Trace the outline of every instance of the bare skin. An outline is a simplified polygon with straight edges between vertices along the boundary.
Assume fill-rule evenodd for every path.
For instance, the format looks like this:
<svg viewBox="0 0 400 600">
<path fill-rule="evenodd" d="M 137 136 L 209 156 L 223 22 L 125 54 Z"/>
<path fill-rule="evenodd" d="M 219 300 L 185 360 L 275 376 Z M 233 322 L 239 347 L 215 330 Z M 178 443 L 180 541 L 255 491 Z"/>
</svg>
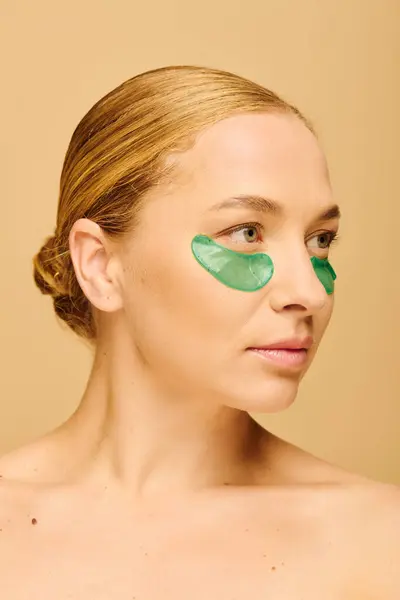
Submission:
<svg viewBox="0 0 400 600">
<path fill-rule="evenodd" d="M 94 365 L 83 400 L 75 414 L 53 433 L 0 459 L 0 584 L 8 600 L 103 600 L 214 599 L 223 600 L 299 600 L 394 599 L 400 596 L 397 568 L 400 552 L 400 492 L 397 487 L 373 482 L 327 463 L 271 435 L 251 419 L 247 412 L 278 411 L 290 405 L 328 324 L 334 303 L 310 269 L 309 255 L 327 256 L 328 248 L 318 248 L 315 237 L 338 228 L 337 218 L 321 221 L 320 215 L 333 205 L 325 161 L 314 137 L 300 122 L 290 117 L 267 115 L 242 115 L 219 123 L 201 136 L 193 148 L 179 156 L 179 184 L 157 191 L 144 207 L 140 229 L 122 244 L 109 241 L 94 223 L 83 219 L 75 224 L 70 235 L 71 253 L 80 285 L 95 308 L 100 330 Z M 187 249 L 196 233 L 205 233 L 238 251 L 267 250 L 274 258 L 277 273 L 265 289 L 247 296 L 224 287 L 198 266 Z M 253 354 L 247 348 L 305 334 L 314 340 L 302 369 L 285 368 Z M 241 193 L 272 197 L 282 208 L 282 214 L 260 215 L 244 207 L 213 212 L 214 203 Z M 264 236 L 254 242 L 230 227 L 257 221 L 264 225 Z"/>
<path fill-rule="evenodd" d="M 63 441 L 50 439 L 3 460 L 2 468 L 20 479 L 3 480 L 0 489 L 0 580 L 9 600 L 23 600 L 34 597 L 44 599 L 106 600 L 183 598 L 237 600 L 270 598 L 294 600 L 307 599 L 396 599 L 399 591 L 397 572 L 399 552 L 399 492 L 397 488 L 367 481 L 324 463 L 279 440 L 272 441 L 265 478 L 248 485 L 224 485 L 190 492 L 174 493 L 140 501 L 132 497 L 121 481 L 110 478 L 84 478 L 74 482 L 60 476 L 60 465 L 75 470 L 70 462 L 58 457 Z M 40 460 L 40 454 L 53 456 L 55 460 Z"/>
</svg>

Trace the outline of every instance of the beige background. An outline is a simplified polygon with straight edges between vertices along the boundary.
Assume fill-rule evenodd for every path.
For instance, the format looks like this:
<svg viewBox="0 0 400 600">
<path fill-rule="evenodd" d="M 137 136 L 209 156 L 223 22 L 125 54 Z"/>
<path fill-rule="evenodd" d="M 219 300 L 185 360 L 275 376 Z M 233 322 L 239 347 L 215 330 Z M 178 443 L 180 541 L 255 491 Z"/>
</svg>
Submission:
<svg viewBox="0 0 400 600">
<path fill-rule="evenodd" d="M 40 296 L 31 279 L 31 257 L 55 223 L 58 181 L 64 153 L 74 126 L 95 101 L 124 80 L 141 71 L 168 64 L 191 63 L 233 70 L 274 89 L 296 104 L 315 122 L 328 155 L 337 198 L 344 210 L 342 240 L 332 256 L 338 275 L 336 313 L 313 369 L 307 377 L 295 406 L 281 414 L 260 418 L 272 431 L 320 456 L 377 479 L 400 483 L 399 318 L 400 299 L 399 248 L 400 187 L 398 173 L 399 108 L 400 4 L 398 0 L 224 0 L 139 2 L 118 0 L 70 0 L 66 3 L 52 0 L 1 0 L 1 185 L 1 357 L 0 452 L 39 435 L 68 416 L 77 404 L 87 376 L 91 358 L 84 346 L 55 322 L 49 299 Z"/>
</svg>

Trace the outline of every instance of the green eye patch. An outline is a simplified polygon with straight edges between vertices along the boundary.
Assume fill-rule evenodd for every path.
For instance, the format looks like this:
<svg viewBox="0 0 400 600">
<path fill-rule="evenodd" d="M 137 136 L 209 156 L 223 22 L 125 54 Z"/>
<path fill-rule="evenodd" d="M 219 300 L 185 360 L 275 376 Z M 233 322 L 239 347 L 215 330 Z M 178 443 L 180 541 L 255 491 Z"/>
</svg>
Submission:
<svg viewBox="0 0 400 600">
<path fill-rule="evenodd" d="M 202 235 L 196 235 L 192 242 L 192 251 L 197 261 L 202 266 L 224 285 L 238 290 L 250 292 L 257 291 L 266 285 L 272 277 L 274 270 L 273 262 L 269 256 L 263 253 L 249 254 L 240 253 L 226 248 L 218 244 L 209 237 Z"/>
<path fill-rule="evenodd" d="M 246 254 L 234 251 L 217 244 L 214 240 L 204 235 L 196 235 L 191 244 L 193 254 L 198 263 L 219 281 L 228 287 L 242 291 L 253 292 L 263 288 L 270 280 L 274 272 L 273 260 L 265 253 Z M 329 295 L 333 292 L 336 275 L 328 260 L 312 257 L 311 260 L 315 273 Z"/>
<path fill-rule="evenodd" d="M 324 287 L 328 295 L 332 294 L 334 290 L 334 282 L 337 276 L 335 272 L 328 259 L 321 259 L 317 257 L 313 256 L 311 260 L 314 270 L 318 278 Z"/>
</svg>

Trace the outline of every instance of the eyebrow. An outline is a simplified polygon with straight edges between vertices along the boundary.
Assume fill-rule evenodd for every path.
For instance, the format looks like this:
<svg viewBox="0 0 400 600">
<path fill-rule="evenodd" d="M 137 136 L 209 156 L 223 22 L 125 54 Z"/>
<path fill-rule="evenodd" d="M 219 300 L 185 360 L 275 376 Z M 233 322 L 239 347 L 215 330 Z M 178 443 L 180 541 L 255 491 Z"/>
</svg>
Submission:
<svg viewBox="0 0 400 600">
<path fill-rule="evenodd" d="M 227 199 L 213 206 L 210 210 L 221 210 L 227 208 L 249 208 L 259 212 L 279 215 L 283 213 L 283 207 L 276 201 L 266 197 L 257 195 L 246 195 L 244 194 Z M 333 205 L 322 212 L 316 219 L 318 221 L 325 221 L 338 219 L 342 216 L 338 205 Z"/>
</svg>

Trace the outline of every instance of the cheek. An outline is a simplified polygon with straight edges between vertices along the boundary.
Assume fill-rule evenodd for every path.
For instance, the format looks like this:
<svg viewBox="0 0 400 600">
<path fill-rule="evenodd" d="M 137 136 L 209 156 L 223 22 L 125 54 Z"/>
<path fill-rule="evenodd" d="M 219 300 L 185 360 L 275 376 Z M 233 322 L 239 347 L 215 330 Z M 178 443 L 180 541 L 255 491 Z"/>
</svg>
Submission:
<svg viewBox="0 0 400 600">
<path fill-rule="evenodd" d="M 170 247 L 162 253 L 150 253 L 131 269 L 125 288 L 125 310 L 135 344 L 140 345 L 142 354 L 152 355 L 158 362 L 165 359 L 176 364 L 200 363 L 211 365 L 223 361 L 226 355 L 236 351 L 235 341 L 240 331 L 245 325 L 256 301 L 252 294 L 232 290 L 219 282 L 202 268 L 191 254 L 190 244 L 187 253 L 183 253 L 182 248 L 172 253 Z"/>
</svg>

